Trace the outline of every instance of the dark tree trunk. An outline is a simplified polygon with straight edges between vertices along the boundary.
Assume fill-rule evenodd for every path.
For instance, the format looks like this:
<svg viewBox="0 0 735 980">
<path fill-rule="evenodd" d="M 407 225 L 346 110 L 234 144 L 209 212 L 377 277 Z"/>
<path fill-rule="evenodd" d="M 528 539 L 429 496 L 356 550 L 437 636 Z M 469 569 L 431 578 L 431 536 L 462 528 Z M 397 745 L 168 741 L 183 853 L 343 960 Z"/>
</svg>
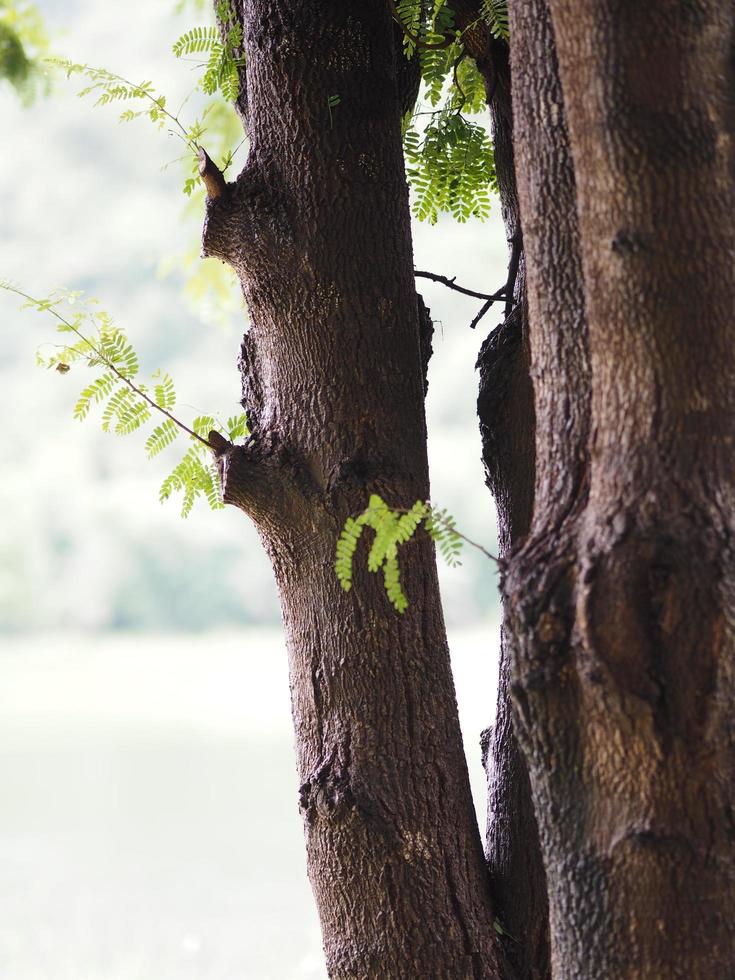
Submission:
<svg viewBox="0 0 735 980">
<path fill-rule="evenodd" d="M 537 433 L 534 519 L 528 541 L 513 555 L 504 586 L 511 622 L 511 678 L 516 722 L 529 769 L 548 881 L 553 976 L 573 980 L 735 977 L 735 857 L 733 712 L 735 593 L 733 550 L 735 363 L 733 355 L 735 296 L 733 47 L 735 12 L 731 2 L 621 4 L 606 0 L 534 0 L 511 5 L 516 157 L 525 244 Z"/>
<path fill-rule="evenodd" d="M 467 53 L 474 59 L 484 79 L 492 121 L 496 168 L 504 224 L 509 245 L 509 296 L 504 320 L 489 334 L 479 353 L 480 388 L 478 410 L 487 483 L 496 501 L 501 556 L 507 557 L 529 532 L 533 509 L 535 424 L 527 324 L 524 256 L 514 162 L 510 64 L 507 44 L 492 37 L 491 32 L 479 21 L 480 7 L 478 0 L 455 0 L 453 6 L 459 27 L 463 29 Z M 515 977 L 521 980 L 546 980 L 550 970 L 546 884 L 527 769 L 515 735 L 509 694 L 508 625 L 506 621 L 502 628 L 498 695 L 495 723 L 482 737 L 483 760 L 488 778 L 486 855 L 497 913 L 506 932 L 503 943 Z"/>
<path fill-rule="evenodd" d="M 243 400 L 254 436 L 247 449 L 223 447 L 220 462 L 225 498 L 254 518 L 274 566 L 280 593 L 290 659 L 292 699 L 309 872 L 320 915 L 330 976 L 342 978 L 495 978 L 499 975 L 488 880 L 469 790 L 432 551 L 428 538 L 413 540 L 401 561 L 410 610 L 400 617 L 389 604 L 380 584 L 356 563 L 355 585 L 348 595 L 341 590 L 333 570 L 336 538 L 346 517 L 363 509 L 372 490 L 400 507 L 428 497 L 422 351 L 413 275 L 407 194 L 402 160 L 393 27 L 383 0 L 331 0 L 315 6 L 294 0 L 244 0 L 247 114 L 251 147 L 248 162 L 236 182 L 208 200 L 204 250 L 231 263 L 240 277 L 253 324 L 242 345 Z"/>
</svg>

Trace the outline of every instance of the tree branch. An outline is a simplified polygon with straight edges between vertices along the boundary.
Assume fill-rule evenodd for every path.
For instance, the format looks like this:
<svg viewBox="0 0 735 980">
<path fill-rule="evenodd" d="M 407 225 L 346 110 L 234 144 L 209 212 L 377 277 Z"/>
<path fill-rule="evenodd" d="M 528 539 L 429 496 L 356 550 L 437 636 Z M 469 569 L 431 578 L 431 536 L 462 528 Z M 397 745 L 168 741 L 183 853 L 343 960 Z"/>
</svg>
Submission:
<svg viewBox="0 0 735 980">
<path fill-rule="evenodd" d="M 481 308 L 473 319 L 470 324 L 470 329 L 475 329 L 477 325 L 486 314 L 489 310 L 493 303 L 493 299 L 489 299 Z"/>
<path fill-rule="evenodd" d="M 156 412 L 160 413 L 171 421 L 180 429 L 210 449 L 214 448 L 211 442 L 201 436 L 151 398 L 147 393 L 138 386 L 117 367 L 112 359 L 96 344 L 80 331 L 78 327 L 68 320 L 50 305 L 44 309 L 51 314 L 84 342 L 88 344 L 95 357 L 111 371 L 117 378 L 142 399 Z M 9 283 L 3 283 L 1 288 L 20 296 L 40 310 L 41 301 Z M 89 361 L 91 357 L 87 354 L 82 354 L 84 358 Z"/>
<path fill-rule="evenodd" d="M 270 434 L 263 438 L 250 437 L 244 445 L 233 444 L 214 429 L 208 434 L 209 444 L 214 453 L 216 466 L 219 474 L 223 502 L 238 508 L 254 521 L 259 528 L 276 537 L 284 548 L 292 552 L 294 543 L 304 537 L 304 529 L 309 525 L 306 504 L 308 494 L 303 473 L 296 463 Z"/>
<path fill-rule="evenodd" d="M 493 294 L 487 294 L 465 288 L 457 285 L 454 278 L 449 278 L 436 274 L 423 271 L 414 271 L 415 277 L 425 278 L 442 284 L 465 295 L 483 299 L 486 301 L 470 324 L 470 328 L 474 329 L 495 302 L 505 298 L 507 307 L 507 284 Z M 513 279 L 515 282 L 515 273 Z"/>
<path fill-rule="evenodd" d="M 494 302 L 504 298 L 506 286 L 504 286 L 493 294 L 489 294 L 469 289 L 456 284 L 456 277 L 449 278 L 441 275 L 429 272 L 414 270 L 414 277 L 424 278 L 444 285 L 463 294 L 477 298 Z"/>
</svg>

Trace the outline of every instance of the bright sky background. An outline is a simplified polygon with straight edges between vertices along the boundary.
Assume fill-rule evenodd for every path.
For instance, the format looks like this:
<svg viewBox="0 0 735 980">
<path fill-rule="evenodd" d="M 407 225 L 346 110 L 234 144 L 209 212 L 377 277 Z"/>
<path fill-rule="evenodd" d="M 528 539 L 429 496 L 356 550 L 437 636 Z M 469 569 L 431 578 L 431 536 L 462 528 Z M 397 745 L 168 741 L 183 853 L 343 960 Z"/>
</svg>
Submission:
<svg viewBox="0 0 735 980">
<path fill-rule="evenodd" d="M 71 418 L 81 373 L 44 373 L 34 366 L 36 347 L 54 336 L 45 320 L 0 293 L 0 406 L 6 426 L 0 448 L 0 816 L 0 974 L 4 980 L 235 980 L 317 980 L 323 976 L 316 923 L 305 875 L 291 741 L 286 670 L 271 572 L 254 531 L 238 511 L 210 512 L 201 505 L 183 522 L 175 503 L 161 506 L 156 495 L 167 461 L 146 462 L 140 438 L 103 435 L 95 419 L 80 425 Z M 191 412 L 236 412 L 239 393 L 236 359 L 245 314 L 215 327 L 183 300 L 181 275 L 160 276 L 161 263 L 197 242 L 200 219 L 183 223 L 179 172 L 160 168 L 181 152 L 180 145 L 143 121 L 118 126 L 116 109 L 93 108 L 60 78 L 51 97 L 23 110 L 11 92 L 0 88 L 3 135 L 0 169 L 0 275 L 42 295 L 56 286 L 82 289 L 99 298 L 137 344 L 147 369 L 167 368 Z M 494 510 L 483 480 L 475 407 L 477 350 L 500 314 L 489 315 L 475 333 L 467 328 L 480 303 L 424 283 L 421 289 L 437 323 L 427 404 L 433 496 L 470 536 L 493 546 Z M 172 42 L 193 20 L 174 15 L 171 0 L 130 0 L 125 5 L 40 0 L 60 54 L 155 83 L 174 106 L 193 86 L 192 70 L 169 54 Z M 440 569 L 461 711 L 478 808 L 484 808 L 477 738 L 494 701 L 497 612 L 494 571 L 486 560 L 468 552 L 460 570 Z M 490 292 L 504 281 L 506 251 L 498 208 L 488 224 L 415 226 L 416 267 L 458 277 L 462 284 Z"/>
</svg>

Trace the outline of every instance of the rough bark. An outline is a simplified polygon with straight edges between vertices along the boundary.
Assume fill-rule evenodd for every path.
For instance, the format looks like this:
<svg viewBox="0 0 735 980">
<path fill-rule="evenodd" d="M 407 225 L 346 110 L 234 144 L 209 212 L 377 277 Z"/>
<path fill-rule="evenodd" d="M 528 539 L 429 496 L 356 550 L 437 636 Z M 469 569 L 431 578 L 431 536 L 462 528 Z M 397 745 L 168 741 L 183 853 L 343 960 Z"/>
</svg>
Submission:
<svg viewBox="0 0 735 980">
<path fill-rule="evenodd" d="M 478 409 L 487 482 L 497 504 L 500 553 L 506 558 L 529 532 L 533 506 L 534 484 L 534 411 L 526 317 L 525 266 L 514 164 L 510 66 L 507 44 L 494 38 L 479 18 L 480 8 L 476 0 L 462 0 L 453 4 L 459 28 L 471 27 L 464 36 L 467 53 L 474 59 L 484 79 L 492 121 L 496 168 L 504 224 L 509 245 L 509 295 L 505 318 L 484 341 L 479 356 L 480 385 Z M 498 917 L 507 932 L 502 941 L 515 976 L 524 980 L 545 980 L 549 973 L 548 915 L 545 878 L 527 770 L 514 730 L 509 694 L 507 622 L 502 627 L 498 695 L 495 723 L 482 737 L 483 760 L 488 780 L 487 820 L 485 850 Z"/>
<path fill-rule="evenodd" d="M 241 349 L 243 399 L 254 437 L 246 449 L 224 447 L 219 460 L 226 501 L 241 507 L 255 520 L 276 572 L 289 651 L 292 697 L 309 873 L 320 915 L 329 974 L 336 978 L 494 978 L 499 976 L 488 880 L 469 790 L 432 551 L 428 538 L 411 541 L 402 564 L 410 610 L 399 617 L 359 559 L 352 592 L 343 593 L 333 571 L 335 541 L 346 516 L 363 509 L 370 491 L 402 507 L 429 496 L 423 397 L 424 368 L 430 341 L 414 292 L 407 192 L 403 172 L 393 27 L 384 2 L 333 0 L 314 6 L 296 0 L 244 0 L 242 7 L 247 65 L 245 79 L 250 158 L 236 182 L 208 202 L 204 250 L 231 263 L 240 277 L 252 322 Z"/>
<path fill-rule="evenodd" d="M 511 4 L 517 161 L 527 262 L 530 336 L 538 433 L 535 515 L 530 538 L 511 561 L 504 587 L 513 622 L 512 687 L 518 729 L 529 767 L 549 888 L 553 976 L 561 978 L 706 978 L 735 976 L 733 768 L 733 627 L 735 611 L 733 551 L 735 365 L 732 350 L 735 295 L 733 46 L 735 11 L 729 2 L 623 4 L 609 0 L 549 0 L 553 30 L 543 3 Z M 562 186 L 570 187 L 566 129 L 573 167 L 581 267 L 562 280 L 551 227 L 570 235 L 574 203 L 549 194 L 548 179 L 563 170 Z M 556 47 L 563 98 L 544 67 Z M 571 287 L 578 281 L 584 285 L 583 301 Z"/>
</svg>

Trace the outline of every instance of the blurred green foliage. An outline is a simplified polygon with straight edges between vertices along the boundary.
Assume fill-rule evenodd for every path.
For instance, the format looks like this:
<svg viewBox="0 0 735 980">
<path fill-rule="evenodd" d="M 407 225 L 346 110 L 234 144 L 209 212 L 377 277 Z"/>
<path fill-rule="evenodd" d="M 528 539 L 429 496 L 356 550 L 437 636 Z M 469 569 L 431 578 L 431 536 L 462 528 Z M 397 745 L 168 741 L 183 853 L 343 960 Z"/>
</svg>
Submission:
<svg viewBox="0 0 735 980">
<path fill-rule="evenodd" d="M 45 90 L 48 85 L 47 73 L 42 60 L 49 48 L 49 41 L 42 18 L 35 4 L 21 0 L 0 0 L 0 82 L 9 83 L 25 103 L 30 103 L 39 92 Z"/>
</svg>

